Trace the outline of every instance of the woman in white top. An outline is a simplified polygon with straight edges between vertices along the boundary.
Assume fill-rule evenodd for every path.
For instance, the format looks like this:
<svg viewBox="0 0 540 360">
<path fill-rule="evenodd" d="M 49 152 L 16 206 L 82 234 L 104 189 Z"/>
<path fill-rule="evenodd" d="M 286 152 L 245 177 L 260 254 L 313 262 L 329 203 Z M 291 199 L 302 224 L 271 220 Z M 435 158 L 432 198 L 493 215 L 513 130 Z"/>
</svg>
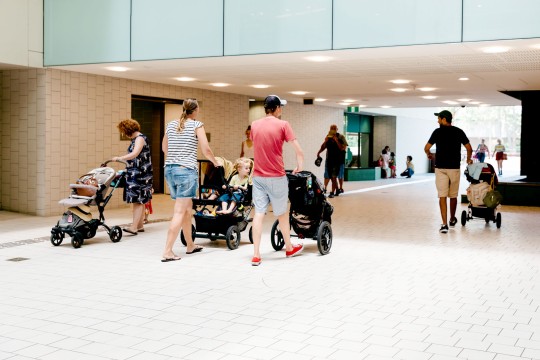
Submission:
<svg viewBox="0 0 540 360">
<path fill-rule="evenodd" d="M 202 122 L 196 120 L 199 112 L 199 107 L 196 99 L 186 99 L 183 104 L 183 112 L 180 118 L 172 121 L 167 125 L 161 148 L 165 154 L 165 175 L 170 191 L 171 198 L 175 201 L 173 217 L 169 227 L 162 263 L 181 259 L 172 252 L 175 241 L 182 228 L 187 245 L 186 253 L 189 254 L 201 251 L 204 248 L 194 245 L 191 228 L 192 220 L 192 198 L 195 197 L 198 184 L 197 145 L 199 145 L 204 156 L 216 166 L 221 166 L 214 156 L 210 148 Z"/>
<path fill-rule="evenodd" d="M 249 158 L 253 160 L 254 157 L 253 142 L 250 138 L 251 129 L 251 125 L 249 125 L 246 130 L 245 132 L 246 138 L 247 139 L 242 142 L 240 157 L 244 157 Z"/>
</svg>

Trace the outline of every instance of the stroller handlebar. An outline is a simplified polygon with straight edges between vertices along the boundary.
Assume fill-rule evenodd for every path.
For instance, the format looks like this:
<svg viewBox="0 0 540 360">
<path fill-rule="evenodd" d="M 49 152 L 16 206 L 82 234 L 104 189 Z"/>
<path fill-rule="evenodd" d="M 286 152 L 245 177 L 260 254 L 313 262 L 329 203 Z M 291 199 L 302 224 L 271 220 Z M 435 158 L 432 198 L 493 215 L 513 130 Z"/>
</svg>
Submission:
<svg viewBox="0 0 540 360">
<path fill-rule="evenodd" d="M 122 160 L 115 160 L 109 159 L 111 160 L 106 160 L 105 162 L 100 165 L 100 167 L 105 167 L 111 162 L 116 162 L 124 164 L 126 166 L 127 166 L 127 162 Z"/>
</svg>

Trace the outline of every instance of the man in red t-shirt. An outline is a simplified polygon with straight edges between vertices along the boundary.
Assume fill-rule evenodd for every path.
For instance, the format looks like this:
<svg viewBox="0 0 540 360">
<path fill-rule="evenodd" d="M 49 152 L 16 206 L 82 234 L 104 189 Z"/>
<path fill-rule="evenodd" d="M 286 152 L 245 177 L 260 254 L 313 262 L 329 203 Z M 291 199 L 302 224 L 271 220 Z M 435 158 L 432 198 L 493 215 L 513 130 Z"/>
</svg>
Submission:
<svg viewBox="0 0 540 360">
<path fill-rule="evenodd" d="M 253 186 L 253 199 L 255 210 L 252 227 L 253 231 L 254 253 L 252 260 L 252 265 L 257 266 L 261 263 L 260 246 L 263 219 L 270 203 L 274 213 L 278 218 L 285 245 L 286 256 L 291 257 L 299 254 L 304 249 L 302 244 L 293 245 L 290 240 L 290 230 L 288 208 L 288 182 L 285 171 L 283 159 L 283 142 L 290 142 L 293 146 L 296 154 L 297 166 L 292 173 L 296 173 L 302 170 L 304 158 L 303 152 L 289 123 L 281 119 L 282 107 L 287 103 L 274 94 L 265 98 L 264 107 L 267 116 L 252 123 L 250 136 L 253 141 L 254 155 Z"/>
</svg>

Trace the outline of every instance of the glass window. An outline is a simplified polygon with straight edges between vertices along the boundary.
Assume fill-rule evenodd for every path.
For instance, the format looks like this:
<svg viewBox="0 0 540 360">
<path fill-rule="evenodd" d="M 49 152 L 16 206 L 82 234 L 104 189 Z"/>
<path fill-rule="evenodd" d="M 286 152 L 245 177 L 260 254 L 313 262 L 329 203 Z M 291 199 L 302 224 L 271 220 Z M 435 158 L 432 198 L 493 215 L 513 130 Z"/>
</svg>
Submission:
<svg viewBox="0 0 540 360">
<path fill-rule="evenodd" d="M 320 50 L 331 50 L 332 18 L 332 0 L 275 0 L 271 1 L 263 0 L 226 0 L 225 5 L 225 22 L 224 51 L 225 55 L 269 53 Z"/>
<path fill-rule="evenodd" d="M 461 42 L 462 5 L 460 1 L 436 0 L 417 0 L 413 1 L 393 0 L 334 0 L 334 20 L 333 45 L 335 49 L 422 44 L 456 42 Z"/>
<path fill-rule="evenodd" d="M 536 0 L 464 0 L 463 37 L 463 41 L 472 41 L 523 38 L 527 38 L 540 37 L 540 22 L 537 17 L 540 13 L 540 1 Z"/>
<path fill-rule="evenodd" d="M 219 56 L 223 55 L 223 0 L 188 1 L 168 0 L 132 0 L 133 5 L 132 14 L 132 61 L 142 60 L 198 57 Z"/>
<path fill-rule="evenodd" d="M 45 0 L 44 5 L 44 65 L 57 65 L 130 61 L 130 0 Z"/>
</svg>

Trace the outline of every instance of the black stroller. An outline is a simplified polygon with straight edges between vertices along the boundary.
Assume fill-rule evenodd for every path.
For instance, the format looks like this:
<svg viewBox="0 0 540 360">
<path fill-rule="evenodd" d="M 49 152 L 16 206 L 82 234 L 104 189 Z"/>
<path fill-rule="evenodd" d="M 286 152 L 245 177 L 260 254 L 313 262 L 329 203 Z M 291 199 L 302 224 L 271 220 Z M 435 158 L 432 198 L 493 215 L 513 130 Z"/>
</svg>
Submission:
<svg viewBox="0 0 540 360">
<path fill-rule="evenodd" d="M 243 200 L 236 205 L 236 209 L 231 214 L 216 214 L 216 211 L 220 209 L 222 202 L 217 199 L 222 193 L 232 191 L 228 185 L 232 177 L 236 173 L 231 162 L 222 158 L 217 158 L 222 160 L 223 167 L 214 167 L 210 161 L 204 160 L 198 160 L 199 166 L 199 189 L 198 196 L 193 199 L 193 205 L 195 225 L 192 225 L 192 237 L 194 241 L 197 238 L 207 238 L 213 241 L 220 239 L 225 239 L 227 246 L 230 250 L 234 250 L 238 248 L 241 240 L 241 234 L 252 220 L 250 216 L 253 207 L 252 202 L 252 186 L 248 185 L 248 190 L 244 194 Z M 180 238 L 183 245 L 187 245 L 183 232 L 181 231 Z M 252 231 L 250 226 L 249 235 L 249 240 L 253 244 Z"/>
<path fill-rule="evenodd" d="M 319 252 L 323 255 L 329 254 L 332 244 L 332 239 L 331 216 L 333 212 L 333 207 L 327 200 L 323 192 L 322 187 L 315 175 L 308 171 L 303 171 L 293 175 L 291 171 L 287 171 L 287 176 L 289 183 L 289 199 L 291 204 L 289 214 L 290 225 L 296 235 L 291 233 L 291 237 L 295 236 L 302 239 L 307 238 L 312 238 L 317 241 Z M 279 220 L 275 220 L 271 230 L 271 241 L 273 248 L 277 251 L 281 250 L 285 244 L 282 233 L 279 229 Z"/>
<path fill-rule="evenodd" d="M 496 222 L 496 228 L 500 228 L 502 219 L 501 214 L 498 210 L 498 206 L 502 200 L 501 194 L 495 190 L 498 183 L 498 179 L 493 166 L 488 163 L 476 163 L 467 167 L 464 173 L 470 185 L 467 191 L 467 197 L 469 201 L 468 210 L 463 211 L 461 217 L 461 223 L 464 227 L 467 222 L 475 217 L 483 218 L 488 225 L 490 221 Z"/>
<path fill-rule="evenodd" d="M 117 242 L 121 240 L 122 236 L 122 229 L 118 226 L 109 227 L 105 224 L 104 209 L 111 198 L 116 188 L 125 186 L 125 180 L 126 174 L 124 170 L 118 171 L 106 165 L 113 160 L 108 160 L 98 168 L 92 170 L 87 174 L 83 175 L 75 184 L 70 184 L 71 194 L 68 198 L 60 200 L 59 203 L 68 207 L 67 211 L 63 214 L 57 225 L 52 228 L 50 240 L 54 246 L 59 246 L 63 241 L 65 234 L 71 235 L 71 243 L 74 248 L 80 248 L 83 244 L 84 240 L 92 238 L 96 235 L 97 230 L 99 226 L 103 226 L 106 230 L 112 242 Z M 99 217 L 95 220 L 90 211 L 92 206 L 97 206 Z M 126 162 L 118 161 L 124 164 Z"/>
</svg>

